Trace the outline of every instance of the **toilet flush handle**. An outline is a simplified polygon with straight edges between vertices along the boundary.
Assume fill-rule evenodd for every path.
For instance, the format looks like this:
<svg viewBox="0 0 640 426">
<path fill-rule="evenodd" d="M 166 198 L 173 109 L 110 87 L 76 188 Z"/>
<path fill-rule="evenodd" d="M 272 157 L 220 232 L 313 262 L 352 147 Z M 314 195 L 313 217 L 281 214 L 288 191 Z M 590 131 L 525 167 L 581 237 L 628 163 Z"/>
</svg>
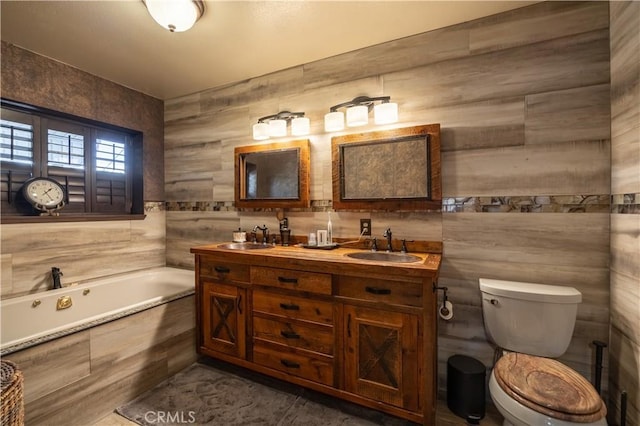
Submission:
<svg viewBox="0 0 640 426">
<path fill-rule="evenodd" d="M 490 298 L 492 299 L 483 299 L 487 301 L 492 305 L 497 306 L 499 305 L 499 300 L 494 298 Z"/>
</svg>

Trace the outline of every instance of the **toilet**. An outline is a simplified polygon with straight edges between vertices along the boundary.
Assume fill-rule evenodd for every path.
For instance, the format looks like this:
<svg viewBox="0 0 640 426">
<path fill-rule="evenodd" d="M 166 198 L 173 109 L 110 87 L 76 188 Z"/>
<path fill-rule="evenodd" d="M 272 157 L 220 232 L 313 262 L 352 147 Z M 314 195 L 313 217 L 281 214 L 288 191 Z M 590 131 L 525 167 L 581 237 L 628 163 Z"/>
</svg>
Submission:
<svg viewBox="0 0 640 426">
<path fill-rule="evenodd" d="M 606 406 L 593 386 L 579 373 L 554 359 L 565 353 L 572 338 L 578 307 L 582 295 L 576 288 L 480 278 L 479 283 L 482 296 L 482 305 L 485 329 L 488 336 L 504 353 L 496 362 L 489 378 L 489 391 L 494 404 L 504 418 L 504 426 L 533 426 L 606 425 Z"/>
</svg>

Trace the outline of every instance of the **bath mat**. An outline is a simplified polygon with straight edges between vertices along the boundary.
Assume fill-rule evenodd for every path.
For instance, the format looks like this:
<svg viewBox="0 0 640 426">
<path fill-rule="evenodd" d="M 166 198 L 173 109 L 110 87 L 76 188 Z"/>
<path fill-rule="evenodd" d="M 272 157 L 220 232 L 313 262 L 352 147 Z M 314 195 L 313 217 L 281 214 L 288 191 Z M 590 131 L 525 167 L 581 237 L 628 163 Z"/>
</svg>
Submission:
<svg viewBox="0 0 640 426">
<path fill-rule="evenodd" d="M 240 374 L 200 363 L 195 363 L 132 401 L 118 408 L 116 412 L 137 424 L 146 426 L 175 425 L 273 426 L 297 425 L 304 426 L 346 426 L 405 425 L 414 424 L 381 413 L 331 398 L 291 385 L 258 375 L 255 380 L 244 377 L 253 373 L 244 371 Z"/>
</svg>

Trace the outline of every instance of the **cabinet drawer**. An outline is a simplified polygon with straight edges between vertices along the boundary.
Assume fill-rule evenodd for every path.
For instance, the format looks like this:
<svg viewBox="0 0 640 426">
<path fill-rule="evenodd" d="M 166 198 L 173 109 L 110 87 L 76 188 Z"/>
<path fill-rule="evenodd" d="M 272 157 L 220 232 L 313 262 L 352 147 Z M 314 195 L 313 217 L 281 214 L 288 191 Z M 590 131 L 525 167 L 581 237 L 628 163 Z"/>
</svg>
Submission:
<svg viewBox="0 0 640 426">
<path fill-rule="evenodd" d="M 331 295 L 331 275 L 327 274 L 265 267 L 253 266 L 251 269 L 251 282 L 254 284 L 264 285 L 286 289 Z"/>
<path fill-rule="evenodd" d="M 305 320 L 323 324 L 333 324 L 333 305 L 331 302 L 274 293 L 266 291 L 253 290 L 253 311 L 258 312 L 277 315 L 282 317 Z"/>
<path fill-rule="evenodd" d="M 278 319 L 271 319 L 258 316 L 253 316 L 253 331 L 255 339 L 270 341 L 291 347 L 300 348 L 329 355 L 333 355 L 334 338 L 333 327 L 299 323 Z"/>
<path fill-rule="evenodd" d="M 422 282 L 407 282 L 346 276 L 338 276 L 337 295 L 357 299 L 383 302 L 398 305 L 404 305 L 422 307 Z"/>
<path fill-rule="evenodd" d="M 324 356 L 319 354 L 308 353 L 303 351 L 292 351 L 284 347 L 256 344 L 253 349 L 253 359 L 255 363 L 293 375 L 330 386 L 333 386 L 333 358 Z"/>
<path fill-rule="evenodd" d="M 207 256 L 202 256 L 200 259 L 200 275 L 213 278 L 221 282 L 229 282 L 250 283 L 250 269 L 249 265 L 233 263 Z"/>
</svg>

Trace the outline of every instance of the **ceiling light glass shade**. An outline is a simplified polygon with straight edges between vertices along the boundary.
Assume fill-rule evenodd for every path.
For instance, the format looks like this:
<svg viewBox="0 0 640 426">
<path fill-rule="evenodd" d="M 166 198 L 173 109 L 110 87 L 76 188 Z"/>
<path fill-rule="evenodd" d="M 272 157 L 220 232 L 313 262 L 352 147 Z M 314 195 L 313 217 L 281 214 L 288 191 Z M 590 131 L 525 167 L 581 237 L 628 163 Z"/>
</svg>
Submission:
<svg viewBox="0 0 640 426">
<path fill-rule="evenodd" d="M 347 108 L 346 115 L 347 126 L 351 127 L 362 126 L 368 124 L 368 107 L 363 105 L 353 106 L 354 107 Z"/>
<path fill-rule="evenodd" d="M 295 117 L 291 122 L 291 134 L 294 136 L 299 136 L 306 135 L 310 133 L 310 122 L 309 118 L 305 117 Z"/>
<path fill-rule="evenodd" d="M 164 28 L 172 32 L 182 32 L 191 28 L 202 15 L 204 8 L 202 1 L 197 2 L 193 0 L 143 0 L 150 14 L 155 21 Z"/>
<path fill-rule="evenodd" d="M 397 103 L 393 103 L 392 102 L 375 105 L 374 110 L 374 120 L 375 124 L 379 125 L 395 123 L 398 121 L 398 108 Z"/>
<path fill-rule="evenodd" d="M 264 140 L 269 139 L 269 124 L 260 122 L 253 125 L 253 139 L 256 140 Z"/>
<path fill-rule="evenodd" d="M 344 119 L 344 113 L 340 111 L 332 112 L 326 114 L 324 119 L 325 125 L 325 131 L 330 132 L 340 131 L 345 128 Z"/>
<path fill-rule="evenodd" d="M 276 119 L 268 121 L 269 132 L 270 137 L 282 137 L 287 135 L 287 121 L 282 119 Z"/>
</svg>

